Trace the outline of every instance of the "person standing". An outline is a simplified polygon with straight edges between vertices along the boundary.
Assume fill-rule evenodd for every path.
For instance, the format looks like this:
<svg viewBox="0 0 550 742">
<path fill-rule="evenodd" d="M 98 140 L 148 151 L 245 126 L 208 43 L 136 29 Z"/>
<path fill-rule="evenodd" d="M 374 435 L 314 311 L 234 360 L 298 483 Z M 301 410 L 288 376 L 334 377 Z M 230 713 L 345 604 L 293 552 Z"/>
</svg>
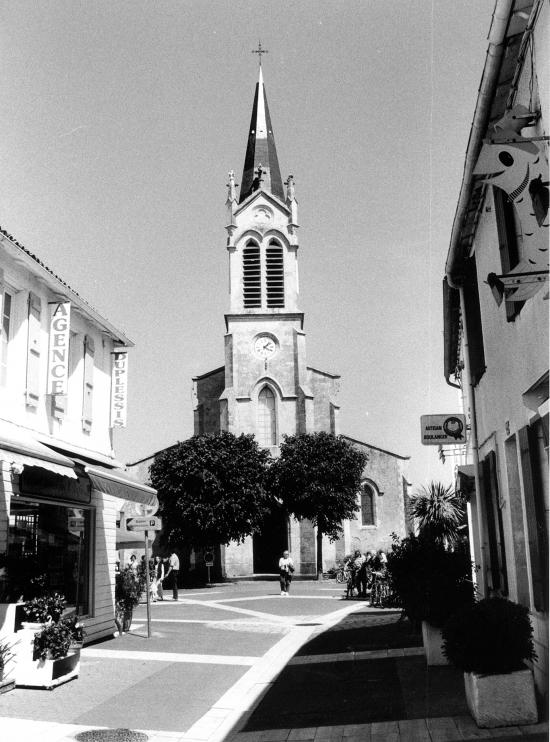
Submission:
<svg viewBox="0 0 550 742">
<path fill-rule="evenodd" d="M 178 602 L 178 578 L 179 570 L 180 566 L 179 559 L 175 551 L 172 551 L 168 561 L 169 567 L 165 577 L 166 578 L 171 575 L 172 582 L 173 600 Z"/>
<path fill-rule="evenodd" d="M 282 557 L 279 560 L 279 572 L 280 578 L 281 596 L 285 597 L 289 597 L 289 590 L 293 572 L 294 572 L 294 566 L 293 561 L 289 554 L 288 550 L 285 550 Z"/>
<path fill-rule="evenodd" d="M 154 567 L 153 571 L 154 579 L 155 591 L 154 598 L 162 601 L 164 600 L 163 595 L 163 586 L 162 582 L 165 576 L 164 569 L 164 565 L 162 560 L 160 556 L 156 556 L 154 560 Z"/>
</svg>

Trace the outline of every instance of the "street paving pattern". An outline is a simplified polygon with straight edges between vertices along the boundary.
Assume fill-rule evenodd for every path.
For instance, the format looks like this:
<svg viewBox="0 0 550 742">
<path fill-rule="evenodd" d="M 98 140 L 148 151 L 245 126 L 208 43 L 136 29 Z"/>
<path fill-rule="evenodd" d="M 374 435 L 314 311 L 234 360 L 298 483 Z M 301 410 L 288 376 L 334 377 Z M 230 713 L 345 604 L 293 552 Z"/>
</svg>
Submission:
<svg viewBox="0 0 550 742">
<path fill-rule="evenodd" d="M 146 609 L 143 604 L 136 608 L 132 630 L 125 635 L 82 649 L 80 677 L 55 689 L 52 693 L 20 688 L 4 695 L 0 704 L 0 726 L 3 731 L 2 739 L 10 740 L 9 731 L 21 723 L 36 737 L 13 733 L 13 739 L 46 742 L 74 738 L 75 732 L 93 728 L 130 728 L 147 732 L 151 741 L 221 739 L 244 710 L 314 633 L 337 622 L 342 617 L 359 608 L 361 604 L 343 600 L 341 588 L 327 589 L 311 582 L 293 583 L 293 596 L 285 598 L 278 594 L 276 582 L 230 584 L 202 590 L 180 591 L 179 602 L 166 599 L 151 606 L 151 638 L 147 639 Z"/>
</svg>

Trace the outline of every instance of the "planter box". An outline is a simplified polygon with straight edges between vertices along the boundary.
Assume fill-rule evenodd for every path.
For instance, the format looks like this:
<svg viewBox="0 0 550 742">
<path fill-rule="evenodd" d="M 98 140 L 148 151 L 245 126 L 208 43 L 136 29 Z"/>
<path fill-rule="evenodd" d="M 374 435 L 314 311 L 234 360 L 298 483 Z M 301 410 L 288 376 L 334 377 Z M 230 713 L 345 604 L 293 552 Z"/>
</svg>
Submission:
<svg viewBox="0 0 550 742">
<path fill-rule="evenodd" d="M 441 629 L 432 625 L 425 621 L 422 621 L 422 635 L 427 664 L 430 665 L 448 665 L 449 662 L 442 652 L 442 644 L 443 642 Z"/>
<path fill-rule="evenodd" d="M 80 667 L 80 652 L 76 651 L 63 658 L 53 660 L 49 659 L 18 662 L 16 669 L 16 686 L 41 687 L 51 689 L 78 676 Z"/>
<path fill-rule="evenodd" d="M 466 699 L 471 714 L 478 726 L 484 728 L 533 724 L 538 720 L 536 701 L 533 677 L 531 670 L 526 669 L 510 673 L 491 675 L 483 675 L 476 673 L 464 673 Z"/>
<path fill-rule="evenodd" d="M 15 679 L 5 678 L 1 680 L 0 681 L 0 694 L 6 693 L 15 688 Z"/>
</svg>

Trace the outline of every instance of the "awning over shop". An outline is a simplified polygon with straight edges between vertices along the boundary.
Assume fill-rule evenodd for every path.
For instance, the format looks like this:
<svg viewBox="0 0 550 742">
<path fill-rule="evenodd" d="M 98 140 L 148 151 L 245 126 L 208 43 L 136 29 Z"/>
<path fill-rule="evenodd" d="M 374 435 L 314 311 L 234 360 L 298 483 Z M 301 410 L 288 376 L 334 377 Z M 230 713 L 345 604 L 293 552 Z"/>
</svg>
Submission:
<svg viewBox="0 0 550 742">
<path fill-rule="evenodd" d="M 78 479 L 74 469 L 74 461 L 54 451 L 37 441 L 29 434 L 22 430 L 5 430 L 1 428 L 0 433 L 0 459 L 22 471 L 24 467 L 35 467 L 44 469 L 61 476 Z"/>
<path fill-rule="evenodd" d="M 158 502 L 156 490 L 137 481 L 121 469 L 111 469 L 97 465 L 86 464 L 85 470 L 94 488 L 109 495 L 125 500 L 135 502 L 152 507 L 158 507 Z"/>
</svg>

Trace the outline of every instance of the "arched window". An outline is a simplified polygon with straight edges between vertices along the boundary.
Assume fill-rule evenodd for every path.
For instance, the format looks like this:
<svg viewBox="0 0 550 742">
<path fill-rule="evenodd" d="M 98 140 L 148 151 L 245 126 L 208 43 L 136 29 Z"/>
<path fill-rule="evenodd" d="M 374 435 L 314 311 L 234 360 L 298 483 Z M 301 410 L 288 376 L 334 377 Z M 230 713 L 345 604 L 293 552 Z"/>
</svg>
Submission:
<svg viewBox="0 0 550 742">
<path fill-rule="evenodd" d="M 275 240 L 271 240 L 266 249 L 266 281 L 267 307 L 284 307 L 284 259 L 282 246 Z"/>
<path fill-rule="evenodd" d="M 363 526 L 371 526 L 375 525 L 375 498 L 373 488 L 368 484 L 366 483 L 361 486 L 361 518 Z"/>
<path fill-rule="evenodd" d="M 249 240 L 243 250 L 243 302 L 245 308 L 261 306 L 261 275 L 260 248 L 253 240 Z"/>
<path fill-rule="evenodd" d="M 259 445 L 265 447 L 273 446 L 277 444 L 276 406 L 274 393 L 269 387 L 264 386 L 260 392 L 258 398 L 257 421 L 257 437 Z"/>
</svg>

